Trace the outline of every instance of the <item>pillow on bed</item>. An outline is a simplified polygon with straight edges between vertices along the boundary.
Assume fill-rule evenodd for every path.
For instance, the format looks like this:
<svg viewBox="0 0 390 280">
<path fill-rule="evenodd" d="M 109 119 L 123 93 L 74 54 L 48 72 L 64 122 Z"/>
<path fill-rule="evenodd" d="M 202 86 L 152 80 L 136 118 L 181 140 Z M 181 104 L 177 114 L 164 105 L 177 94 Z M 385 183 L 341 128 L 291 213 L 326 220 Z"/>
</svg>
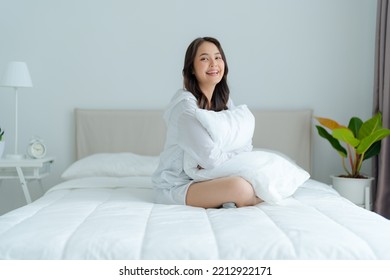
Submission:
<svg viewBox="0 0 390 280">
<path fill-rule="evenodd" d="M 157 168 L 159 161 L 159 156 L 147 156 L 130 153 L 99 153 L 88 156 L 77 161 L 72 164 L 65 170 L 61 176 L 64 179 L 71 179 L 87 177 L 116 177 L 139 176 L 150 176 Z"/>
<path fill-rule="evenodd" d="M 196 181 L 201 181 L 230 176 L 239 176 L 250 182 L 258 196 L 265 201 L 272 204 L 276 204 L 290 196 L 306 181 L 310 178 L 310 174 L 296 164 L 290 159 L 282 153 L 269 150 L 243 152 L 233 157 L 222 164 L 212 169 L 207 169 L 189 168 L 185 170 L 188 175 Z"/>
<path fill-rule="evenodd" d="M 297 162 L 290 157 L 283 153 L 279 151 L 273 149 L 261 148 L 255 147 L 251 150 L 254 151 L 259 151 L 272 153 L 282 157 L 287 160 L 293 164 L 297 165 Z"/>
<path fill-rule="evenodd" d="M 255 118 L 246 105 L 240 105 L 230 109 L 217 112 L 203 109 L 197 109 L 195 113 L 196 117 L 209 133 L 215 144 L 225 151 L 231 151 L 242 148 L 252 141 L 252 139 L 255 127 Z"/>
</svg>

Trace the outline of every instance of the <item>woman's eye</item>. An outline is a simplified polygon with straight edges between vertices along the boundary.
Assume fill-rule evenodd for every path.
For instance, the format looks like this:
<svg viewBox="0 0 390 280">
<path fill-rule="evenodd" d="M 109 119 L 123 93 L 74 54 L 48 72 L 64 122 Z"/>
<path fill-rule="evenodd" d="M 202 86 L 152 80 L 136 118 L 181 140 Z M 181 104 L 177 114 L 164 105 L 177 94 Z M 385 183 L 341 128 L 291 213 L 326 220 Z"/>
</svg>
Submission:
<svg viewBox="0 0 390 280">
<path fill-rule="evenodd" d="M 200 59 L 202 60 L 200 61 L 207 61 L 209 59 L 205 57 L 204 57 Z"/>
</svg>

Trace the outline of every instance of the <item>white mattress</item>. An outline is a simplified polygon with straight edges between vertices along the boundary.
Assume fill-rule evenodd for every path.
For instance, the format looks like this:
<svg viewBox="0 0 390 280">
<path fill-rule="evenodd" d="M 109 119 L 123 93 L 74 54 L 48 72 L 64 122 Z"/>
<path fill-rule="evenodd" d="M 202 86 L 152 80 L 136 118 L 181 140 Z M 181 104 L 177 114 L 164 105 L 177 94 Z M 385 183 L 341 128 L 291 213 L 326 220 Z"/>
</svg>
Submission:
<svg viewBox="0 0 390 280">
<path fill-rule="evenodd" d="M 41 198 L 31 204 L 8 213 L 0 217 L 0 259 L 268 259 L 390 259 L 390 222 L 378 215 L 356 206 L 338 195 L 331 187 L 313 180 L 307 181 L 295 194 L 278 205 L 263 203 L 256 206 L 236 209 L 205 209 L 187 206 L 154 204 L 150 177 L 129 177 L 123 178 L 93 177 L 66 181 L 56 186 Z"/>
</svg>

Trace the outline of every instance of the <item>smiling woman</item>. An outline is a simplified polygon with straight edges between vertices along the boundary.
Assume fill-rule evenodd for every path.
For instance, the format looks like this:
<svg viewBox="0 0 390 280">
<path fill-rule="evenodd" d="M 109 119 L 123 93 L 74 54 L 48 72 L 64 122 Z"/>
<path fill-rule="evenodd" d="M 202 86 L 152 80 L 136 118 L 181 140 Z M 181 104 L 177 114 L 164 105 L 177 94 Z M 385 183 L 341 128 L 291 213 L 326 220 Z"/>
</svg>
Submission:
<svg viewBox="0 0 390 280">
<path fill-rule="evenodd" d="M 204 126 L 198 121 L 196 111 L 205 109 L 209 112 L 218 112 L 226 110 L 233 110 L 235 106 L 229 97 L 230 93 L 227 83 L 228 65 L 221 45 L 217 39 L 209 37 L 195 39 L 189 46 L 186 52 L 183 70 L 184 84 L 185 90 L 179 90 L 172 100 L 164 116 L 167 124 L 167 134 L 165 148 L 160 157 L 160 164 L 153 177 L 157 202 L 167 204 L 185 204 L 198 207 L 211 208 L 220 207 L 225 204 L 241 206 L 251 206 L 263 201 L 256 195 L 251 183 L 239 176 L 229 176 L 208 180 L 195 180 L 187 174 L 184 162 L 186 156 L 191 157 L 194 168 L 203 169 L 212 169 L 228 161 L 235 156 L 243 152 L 248 152 L 252 150 L 252 142 L 253 130 L 249 133 L 247 138 L 233 149 L 227 150 L 216 144 Z M 252 118 L 245 118 L 240 125 L 245 126 L 245 122 L 251 122 Z"/>
</svg>

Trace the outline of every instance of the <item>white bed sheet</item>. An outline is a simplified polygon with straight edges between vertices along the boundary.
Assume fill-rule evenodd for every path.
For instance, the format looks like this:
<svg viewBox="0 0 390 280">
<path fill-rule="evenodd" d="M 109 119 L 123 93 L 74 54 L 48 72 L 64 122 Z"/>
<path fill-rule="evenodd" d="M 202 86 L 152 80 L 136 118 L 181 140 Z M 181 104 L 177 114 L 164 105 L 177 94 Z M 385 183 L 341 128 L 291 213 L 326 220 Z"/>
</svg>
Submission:
<svg viewBox="0 0 390 280">
<path fill-rule="evenodd" d="M 357 206 L 338 195 L 331 187 L 313 180 L 309 180 L 297 190 L 295 194 L 278 205 L 263 203 L 256 206 L 236 209 L 205 209 L 180 205 L 163 205 L 153 203 L 153 191 L 149 177 L 129 177 L 123 178 L 93 177 L 66 181 L 56 186 L 50 190 L 41 198 L 31 204 L 15 210 L 0 217 L 0 259 L 269 259 L 390 259 L 390 222 L 382 217 Z"/>
</svg>

